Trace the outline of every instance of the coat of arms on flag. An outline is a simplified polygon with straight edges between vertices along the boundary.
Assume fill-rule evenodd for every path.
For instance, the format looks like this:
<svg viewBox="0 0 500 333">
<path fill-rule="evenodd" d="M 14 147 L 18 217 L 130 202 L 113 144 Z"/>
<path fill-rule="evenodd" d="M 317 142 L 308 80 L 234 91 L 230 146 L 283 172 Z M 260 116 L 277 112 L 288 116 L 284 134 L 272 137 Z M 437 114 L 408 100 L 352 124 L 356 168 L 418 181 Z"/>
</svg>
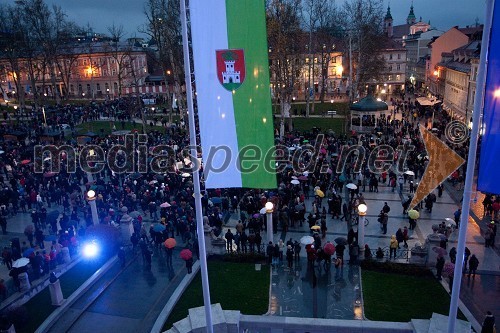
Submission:
<svg viewBox="0 0 500 333">
<path fill-rule="evenodd" d="M 243 49 L 231 49 L 229 50 L 216 50 L 217 74 L 219 81 L 226 90 L 231 91 L 239 88 L 245 79 L 245 66 L 244 53 Z"/>
</svg>

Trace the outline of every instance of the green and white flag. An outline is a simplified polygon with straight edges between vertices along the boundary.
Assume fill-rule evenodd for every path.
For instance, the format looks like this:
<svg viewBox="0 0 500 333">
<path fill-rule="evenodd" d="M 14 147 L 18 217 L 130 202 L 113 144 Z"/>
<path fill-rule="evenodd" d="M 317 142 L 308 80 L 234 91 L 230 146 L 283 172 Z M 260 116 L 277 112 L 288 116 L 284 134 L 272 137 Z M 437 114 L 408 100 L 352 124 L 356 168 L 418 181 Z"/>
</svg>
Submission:
<svg viewBox="0 0 500 333">
<path fill-rule="evenodd" d="M 270 89 L 266 23 L 264 0 L 189 0 L 196 89 L 206 188 L 242 187 L 253 188 L 276 188 L 276 177 L 274 167 L 274 141 Z"/>
</svg>

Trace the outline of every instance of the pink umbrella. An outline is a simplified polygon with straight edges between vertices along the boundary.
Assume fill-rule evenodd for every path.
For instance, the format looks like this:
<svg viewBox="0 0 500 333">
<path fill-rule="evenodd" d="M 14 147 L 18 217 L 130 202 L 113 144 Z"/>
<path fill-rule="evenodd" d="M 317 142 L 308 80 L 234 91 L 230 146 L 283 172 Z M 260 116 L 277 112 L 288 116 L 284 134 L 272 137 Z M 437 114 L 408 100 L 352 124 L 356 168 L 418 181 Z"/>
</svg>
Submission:
<svg viewBox="0 0 500 333">
<path fill-rule="evenodd" d="M 165 202 L 161 204 L 160 207 L 163 208 L 168 208 L 172 206 L 167 202 Z"/>
<path fill-rule="evenodd" d="M 332 243 L 329 243 L 325 244 L 324 248 L 324 252 L 328 254 L 329 255 L 333 255 L 335 252 L 335 247 Z"/>
<path fill-rule="evenodd" d="M 180 258 L 184 260 L 188 260 L 192 258 L 192 252 L 188 249 L 183 249 L 180 253 Z"/>
<path fill-rule="evenodd" d="M 298 179 L 302 181 L 307 181 L 308 179 L 308 177 L 306 176 L 299 176 Z"/>
<path fill-rule="evenodd" d="M 449 276 L 453 276 L 454 274 L 455 265 L 453 263 L 449 262 L 445 264 L 443 268 L 443 274 Z"/>
</svg>

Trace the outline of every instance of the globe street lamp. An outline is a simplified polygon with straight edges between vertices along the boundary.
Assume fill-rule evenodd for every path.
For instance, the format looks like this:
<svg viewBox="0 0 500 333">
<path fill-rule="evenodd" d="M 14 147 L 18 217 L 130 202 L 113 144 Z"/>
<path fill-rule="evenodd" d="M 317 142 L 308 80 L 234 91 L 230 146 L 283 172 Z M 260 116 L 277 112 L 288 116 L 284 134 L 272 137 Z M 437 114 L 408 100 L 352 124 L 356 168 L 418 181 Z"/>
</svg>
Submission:
<svg viewBox="0 0 500 333">
<path fill-rule="evenodd" d="M 267 238 L 268 244 L 273 241 L 273 226 L 272 215 L 274 207 L 273 203 L 271 202 L 267 202 L 265 205 L 266 214 L 267 230 Z"/>
<path fill-rule="evenodd" d="M 367 208 L 366 204 L 359 204 L 358 207 L 359 222 L 358 225 L 358 244 L 360 248 L 360 258 L 364 259 L 364 253 L 365 247 L 364 248 L 365 227 L 365 218 L 367 210 Z"/>
<path fill-rule="evenodd" d="M 96 204 L 95 199 L 96 201 L 96 195 L 95 191 L 91 190 L 90 189 L 87 193 L 87 200 L 89 203 L 91 207 L 92 219 L 94 225 L 95 225 L 99 224 L 99 220 L 97 210 Z"/>
</svg>

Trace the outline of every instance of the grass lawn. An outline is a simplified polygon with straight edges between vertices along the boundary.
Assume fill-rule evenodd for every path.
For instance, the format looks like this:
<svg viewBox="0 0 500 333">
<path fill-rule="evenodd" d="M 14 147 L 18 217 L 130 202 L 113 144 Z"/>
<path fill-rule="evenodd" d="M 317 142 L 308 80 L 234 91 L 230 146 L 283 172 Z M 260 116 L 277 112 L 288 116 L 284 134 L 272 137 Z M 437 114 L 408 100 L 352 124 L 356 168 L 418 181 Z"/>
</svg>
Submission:
<svg viewBox="0 0 500 333">
<path fill-rule="evenodd" d="M 338 118 L 325 117 L 323 118 L 293 118 L 293 125 L 294 129 L 302 132 L 305 131 L 310 131 L 314 127 L 321 128 L 321 132 L 325 132 L 331 129 L 337 134 L 343 134 L 345 131 L 344 119 Z"/>
<path fill-rule="evenodd" d="M 51 301 L 50 296 L 49 289 L 48 287 L 31 299 L 21 307 L 20 311 L 24 310 L 26 315 L 26 320 L 23 320 L 21 324 L 15 323 L 16 332 L 21 333 L 30 333 L 35 331 L 43 322 L 57 307 L 51 305 Z M 103 262 L 89 262 L 85 260 L 82 260 L 72 268 L 60 277 L 61 289 L 64 297 L 67 298 L 75 291 L 93 274 L 102 266 Z"/>
<path fill-rule="evenodd" d="M 408 322 L 412 319 L 427 319 L 431 318 L 433 312 L 441 314 L 447 315 L 449 311 L 450 301 L 450 296 L 435 278 L 431 277 L 424 277 L 376 272 L 362 269 L 362 278 L 364 305 L 365 317 L 370 320 L 379 321 Z M 457 318 L 466 320 L 465 316 L 459 311 Z"/>
<path fill-rule="evenodd" d="M 208 271 L 210 283 L 211 304 L 220 303 L 224 310 L 240 310 L 242 314 L 257 315 L 261 315 L 266 313 L 268 309 L 269 297 L 269 289 L 270 279 L 269 266 L 262 265 L 262 271 L 255 271 L 255 265 L 244 263 L 234 263 L 210 260 L 208 263 Z M 188 313 L 188 309 L 196 307 L 203 306 L 203 297 L 200 272 L 188 287 L 172 311 L 165 324 L 162 331 L 170 329 L 174 323 L 187 317 Z"/>
<path fill-rule="evenodd" d="M 309 114 L 316 115 L 322 115 L 326 113 L 326 111 L 333 110 L 337 111 L 337 115 L 343 115 L 347 112 L 349 108 L 349 104 L 346 102 L 336 102 L 332 103 L 329 101 L 323 103 L 316 101 L 314 105 L 314 112 L 312 109 L 312 102 L 310 105 L 311 110 Z M 296 115 L 301 115 L 305 112 L 307 104 L 303 102 L 301 103 L 292 103 L 290 113 L 293 115 L 298 114 Z M 279 105 L 273 104 L 273 112 L 278 115 L 280 111 Z"/>
<path fill-rule="evenodd" d="M 76 127 L 80 129 L 77 133 L 78 135 L 82 135 L 90 131 L 96 133 L 94 134 L 101 135 L 101 129 L 104 129 L 104 134 L 107 135 L 112 132 L 112 124 L 114 124 L 117 130 L 122 130 L 121 121 L 91 121 L 93 122 L 88 122 L 80 124 Z M 142 123 L 135 123 L 125 122 L 125 130 L 132 130 L 136 129 L 138 132 L 142 132 Z M 154 130 L 163 131 L 163 128 L 160 126 L 152 126 L 146 125 L 146 131 Z"/>
</svg>

